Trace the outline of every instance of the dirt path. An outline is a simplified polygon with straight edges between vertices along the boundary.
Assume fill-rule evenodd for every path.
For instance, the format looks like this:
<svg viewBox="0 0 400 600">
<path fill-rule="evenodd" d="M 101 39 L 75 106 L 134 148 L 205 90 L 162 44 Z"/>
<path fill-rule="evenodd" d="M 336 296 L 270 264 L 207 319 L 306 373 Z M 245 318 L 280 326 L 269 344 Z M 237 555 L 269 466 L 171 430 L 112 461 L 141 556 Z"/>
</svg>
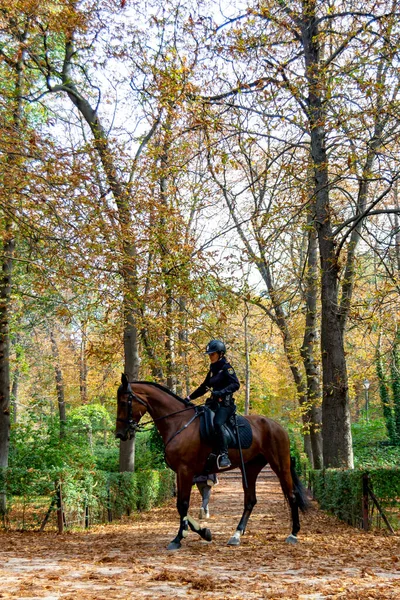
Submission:
<svg viewBox="0 0 400 600">
<path fill-rule="evenodd" d="M 173 552 L 166 551 L 167 543 L 177 534 L 178 522 L 174 500 L 164 507 L 132 518 L 128 522 L 96 528 L 87 533 L 69 533 L 59 536 L 54 533 L 35 534 L 23 533 L 0 534 L 0 598 L 63 600 L 163 599 L 189 598 L 193 600 L 241 599 L 246 600 L 282 598 L 308 600 L 337 599 L 400 599 L 400 538 L 379 534 L 365 534 L 319 512 L 315 506 L 303 519 L 298 546 L 289 546 L 283 542 L 289 531 L 289 514 L 277 481 L 261 481 L 258 488 L 258 502 L 240 547 L 228 547 L 226 542 L 234 531 L 242 510 L 241 482 L 223 480 L 213 491 L 209 524 L 213 534 L 213 542 L 207 543 L 191 532 L 180 550 Z M 199 493 L 193 490 L 191 514 L 197 517 L 199 505 Z"/>
</svg>

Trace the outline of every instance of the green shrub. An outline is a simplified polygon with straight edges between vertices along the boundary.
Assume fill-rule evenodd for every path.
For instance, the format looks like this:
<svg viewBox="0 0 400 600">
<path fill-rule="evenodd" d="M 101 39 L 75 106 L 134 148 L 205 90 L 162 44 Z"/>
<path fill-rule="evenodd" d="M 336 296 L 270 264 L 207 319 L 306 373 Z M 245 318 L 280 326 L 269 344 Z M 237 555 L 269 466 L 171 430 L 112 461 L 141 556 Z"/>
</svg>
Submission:
<svg viewBox="0 0 400 600">
<path fill-rule="evenodd" d="M 37 526 L 37 521 L 44 517 L 44 511 L 49 505 L 56 492 L 56 487 L 60 484 L 67 526 L 85 526 L 85 511 L 88 507 L 91 524 L 107 521 L 110 510 L 114 519 L 128 513 L 147 510 L 164 502 L 173 496 L 174 490 L 175 474 L 170 469 L 141 471 L 136 473 L 119 473 L 96 470 L 75 470 L 67 468 L 61 471 L 55 469 L 45 470 L 9 468 L 0 471 L 0 489 L 6 489 L 10 513 L 13 499 L 24 506 L 34 506 L 39 498 L 43 509 L 40 516 L 32 525 Z M 24 521 L 19 527 L 27 528 Z"/>
<path fill-rule="evenodd" d="M 161 503 L 173 495 L 173 490 L 174 478 L 169 475 L 172 471 L 166 469 L 162 471 L 151 470 L 153 471 L 144 471 L 136 473 L 136 478 L 138 491 L 137 498 L 137 510 L 147 510 Z"/>
<path fill-rule="evenodd" d="M 94 446 L 93 450 L 96 469 L 98 470 L 110 472 L 119 472 L 119 449 L 117 445 L 107 446 L 98 444 Z"/>
<path fill-rule="evenodd" d="M 119 518 L 123 514 L 128 512 L 137 510 L 137 497 L 140 492 L 137 485 L 137 478 L 135 473 L 123 472 L 125 473 L 109 473 L 104 475 L 107 477 L 107 483 L 104 489 L 107 496 L 106 501 L 107 507 L 112 511 L 114 518 Z"/>
<path fill-rule="evenodd" d="M 136 471 L 142 471 L 154 469 L 161 469 L 166 468 L 166 465 L 164 457 L 164 444 L 160 435 L 157 429 L 154 427 L 149 430 L 141 432 L 136 435 L 135 447 L 135 467 Z"/>
<path fill-rule="evenodd" d="M 383 506 L 395 506 L 400 504 L 400 468 L 376 468 L 368 470 L 368 474 L 370 479 L 370 485 L 375 495 Z"/>
<path fill-rule="evenodd" d="M 154 427 L 136 436 L 135 473 L 119 473 L 119 447 L 112 433 L 113 424 L 104 408 L 99 403 L 71 409 L 61 438 L 59 419 L 27 413 L 22 421 L 12 426 L 10 445 L 9 468 L 0 472 L 0 490 L 5 489 L 9 509 L 14 499 L 21 508 L 33 504 L 40 498 L 40 502 L 49 505 L 60 482 L 66 514 L 67 524 L 85 524 L 85 507 L 89 508 L 90 522 L 106 521 L 110 510 L 115 518 L 129 511 L 146 510 L 172 496 L 175 475 L 165 466 L 163 441 Z M 109 446 L 103 435 L 108 431 Z"/>
<path fill-rule="evenodd" d="M 318 471 L 310 471 L 311 486 L 314 496 L 318 501 L 321 508 L 332 513 L 342 520 L 354 526 L 360 526 L 363 518 L 362 513 L 363 491 L 362 481 L 365 470 L 361 469 L 350 470 L 330 469 L 326 469 Z M 400 469 L 380 468 L 368 470 L 369 486 L 378 500 L 382 508 L 400 505 Z"/>
<path fill-rule="evenodd" d="M 383 445 L 366 446 L 355 448 L 354 455 L 355 468 L 362 469 L 373 470 L 377 468 L 381 468 L 385 469 L 396 468 L 400 463 L 400 446 L 390 446 L 381 444 Z"/>
<path fill-rule="evenodd" d="M 290 452 L 291 456 L 295 461 L 295 466 L 296 472 L 301 479 L 305 482 L 307 482 L 309 478 L 308 474 L 311 467 L 310 463 L 306 454 L 304 451 L 304 440 L 302 435 L 296 430 L 288 426 L 288 431 L 290 443 Z"/>
<path fill-rule="evenodd" d="M 352 424 L 352 430 L 353 448 L 356 454 L 358 449 L 367 447 L 376 446 L 387 440 L 387 435 L 385 422 L 383 418 L 374 418 L 373 420 L 367 421 L 362 420 Z"/>
<path fill-rule="evenodd" d="M 317 471 L 316 470 L 310 471 L 310 479 L 314 497 L 318 500 L 319 504 L 322 509 L 332 513 L 342 520 L 353 525 L 359 525 L 359 520 L 362 519 L 362 475 L 359 471 L 349 470 L 326 469 Z"/>
</svg>

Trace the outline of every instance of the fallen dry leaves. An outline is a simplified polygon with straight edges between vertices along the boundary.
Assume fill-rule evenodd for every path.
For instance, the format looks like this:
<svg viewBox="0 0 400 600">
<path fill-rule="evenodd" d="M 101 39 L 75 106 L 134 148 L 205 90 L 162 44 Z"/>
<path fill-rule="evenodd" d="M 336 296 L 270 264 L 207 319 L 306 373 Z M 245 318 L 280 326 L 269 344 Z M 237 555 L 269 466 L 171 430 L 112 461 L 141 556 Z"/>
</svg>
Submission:
<svg viewBox="0 0 400 600">
<path fill-rule="evenodd" d="M 307 515 L 303 516 L 298 546 L 289 546 L 283 542 L 289 531 L 289 513 L 276 480 L 261 480 L 258 489 L 258 502 L 240 547 L 228 547 L 226 543 L 240 519 L 242 508 L 241 482 L 221 478 L 220 485 L 213 489 L 209 526 L 213 533 L 213 542 L 208 544 L 192 533 L 184 541 L 180 550 L 170 553 L 165 547 L 177 533 L 178 519 L 173 499 L 168 505 L 114 524 L 101 526 L 85 532 L 68 532 L 60 536 L 53 532 L 35 533 L 10 532 L 0 534 L 0 600 L 9 598 L 63 600 L 159 599 L 224 600 L 288 599 L 299 600 L 373 600 L 400 599 L 400 538 L 383 532 L 364 534 L 319 511 L 315 504 Z M 193 490 L 191 513 L 197 518 L 199 499 L 197 490 Z"/>
</svg>

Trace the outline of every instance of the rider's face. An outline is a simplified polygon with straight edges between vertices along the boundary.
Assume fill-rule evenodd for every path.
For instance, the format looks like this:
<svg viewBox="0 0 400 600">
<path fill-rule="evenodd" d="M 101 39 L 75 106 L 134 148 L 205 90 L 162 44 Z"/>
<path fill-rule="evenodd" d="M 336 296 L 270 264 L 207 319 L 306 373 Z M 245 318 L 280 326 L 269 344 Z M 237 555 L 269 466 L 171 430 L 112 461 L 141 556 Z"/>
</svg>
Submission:
<svg viewBox="0 0 400 600">
<path fill-rule="evenodd" d="M 210 362 L 213 363 L 217 362 L 219 359 L 219 353 L 217 352 L 213 352 L 209 354 Z"/>
</svg>

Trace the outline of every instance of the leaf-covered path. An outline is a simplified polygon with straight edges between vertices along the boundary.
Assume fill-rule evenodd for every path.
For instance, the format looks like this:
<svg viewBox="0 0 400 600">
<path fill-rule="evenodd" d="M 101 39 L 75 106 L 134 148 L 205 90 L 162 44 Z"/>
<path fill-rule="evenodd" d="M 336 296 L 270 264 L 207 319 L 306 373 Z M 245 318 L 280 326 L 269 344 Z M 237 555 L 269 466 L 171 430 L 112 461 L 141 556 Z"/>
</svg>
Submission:
<svg viewBox="0 0 400 600">
<path fill-rule="evenodd" d="M 223 479 L 213 491 L 209 524 L 213 534 L 213 542 L 209 544 L 191 532 L 180 550 L 172 552 L 166 550 L 166 545 L 177 533 L 178 521 L 174 501 L 163 507 L 141 515 L 136 515 L 127 522 L 98 527 L 87 532 L 59 535 L 49 532 L 40 534 L 26 533 L 0 534 L 0 598 L 84 600 L 191 598 L 200 600 L 240 599 L 247 600 L 280 598 L 309 600 L 332 599 L 400 599 L 400 538 L 381 534 L 364 533 L 349 527 L 313 508 L 303 519 L 298 546 L 289 546 L 283 542 L 289 530 L 288 511 L 278 484 L 275 480 L 262 480 L 258 487 L 258 502 L 240 547 L 228 547 L 226 542 L 234 531 L 242 510 L 241 482 Z M 193 489 L 191 513 L 197 517 L 200 495 Z"/>
</svg>

